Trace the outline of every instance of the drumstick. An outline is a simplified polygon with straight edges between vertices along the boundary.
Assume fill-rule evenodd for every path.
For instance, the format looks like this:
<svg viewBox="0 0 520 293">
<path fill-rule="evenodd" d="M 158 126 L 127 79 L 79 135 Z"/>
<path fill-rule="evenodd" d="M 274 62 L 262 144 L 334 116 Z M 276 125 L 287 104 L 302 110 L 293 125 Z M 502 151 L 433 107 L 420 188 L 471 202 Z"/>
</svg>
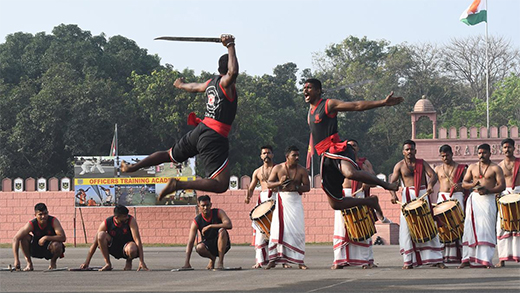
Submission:
<svg viewBox="0 0 520 293">
<path fill-rule="evenodd" d="M 425 197 L 430 195 L 432 193 L 430 192 L 426 192 L 426 193 L 419 197 L 418 199 L 421 200 Z"/>
<path fill-rule="evenodd" d="M 353 197 L 358 193 L 364 190 L 362 189 L 364 188 L 361 188 L 359 189 L 352 194 L 351 196 Z"/>
</svg>

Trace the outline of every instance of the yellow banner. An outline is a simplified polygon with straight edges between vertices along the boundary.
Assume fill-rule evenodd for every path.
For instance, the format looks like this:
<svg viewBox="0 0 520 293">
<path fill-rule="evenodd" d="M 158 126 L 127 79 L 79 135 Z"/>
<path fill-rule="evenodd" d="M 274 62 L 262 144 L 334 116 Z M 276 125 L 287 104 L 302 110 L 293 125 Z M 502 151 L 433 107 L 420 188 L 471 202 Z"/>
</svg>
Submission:
<svg viewBox="0 0 520 293">
<path fill-rule="evenodd" d="M 157 184 L 167 184 L 171 177 L 133 177 L 131 178 L 75 178 L 74 183 L 76 185 L 134 185 Z M 194 176 L 192 177 L 172 177 L 181 181 L 189 181 L 194 180 Z"/>
</svg>

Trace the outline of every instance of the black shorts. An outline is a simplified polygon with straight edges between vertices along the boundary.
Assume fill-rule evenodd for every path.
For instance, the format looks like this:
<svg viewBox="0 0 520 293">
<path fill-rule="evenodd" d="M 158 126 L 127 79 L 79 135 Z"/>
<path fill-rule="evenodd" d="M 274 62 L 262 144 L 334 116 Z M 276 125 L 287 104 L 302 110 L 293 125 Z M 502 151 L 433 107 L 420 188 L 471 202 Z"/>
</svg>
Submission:
<svg viewBox="0 0 520 293">
<path fill-rule="evenodd" d="M 352 146 L 348 145 L 346 150 L 342 152 L 333 154 L 331 153 L 326 153 L 322 154 L 320 169 L 320 172 L 322 180 L 322 188 L 330 198 L 331 197 L 336 200 L 341 200 L 343 197 L 343 189 L 342 185 L 344 181 L 345 177 L 341 171 L 341 161 L 345 160 L 346 161 L 350 162 L 353 166 L 359 170 L 359 166 L 355 163 L 355 155 Z"/>
<path fill-rule="evenodd" d="M 170 149 L 169 153 L 172 160 L 177 163 L 181 163 L 197 155 L 197 160 L 203 163 L 205 167 L 205 174 L 206 178 L 214 178 L 227 166 L 229 153 L 229 140 L 204 124 L 200 122 L 196 127 L 185 135 Z"/>
<path fill-rule="evenodd" d="M 203 243 L 207 249 L 212 255 L 217 257 L 219 256 L 218 249 L 218 237 L 214 237 L 216 238 L 206 239 L 201 242 L 202 243 Z M 228 236 L 228 241 L 226 245 L 226 248 L 225 253 L 227 253 L 230 249 L 231 246 L 230 241 Z"/>
<path fill-rule="evenodd" d="M 33 242 L 34 238 L 31 239 L 30 250 L 30 254 L 32 257 L 39 258 L 44 258 L 47 260 L 52 259 L 53 255 L 49 248 L 51 241 L 46 241 L 43 246 L 39 246 L 38 241 L 34 241 Z M 63 253 L 65 252 L 65 246 L 63 242 L 60 242 L 62 246 L 63 250 L 63 251 L 62 255 L 58 258 L 62 258 L 64 257 Z"/>
<path fill-rule="evenodd" d="M 108 251 L 109 249 L 109 254 L 116 258 L 116 259 L 125 258 L 123 259 L 128 259 L 128 256 L 124 251 L 125 246 L 132 241 L 129 241 L 125 243 L 121 241 L 115 241 L 112 239 L 109 244 Z"/>
</svg>

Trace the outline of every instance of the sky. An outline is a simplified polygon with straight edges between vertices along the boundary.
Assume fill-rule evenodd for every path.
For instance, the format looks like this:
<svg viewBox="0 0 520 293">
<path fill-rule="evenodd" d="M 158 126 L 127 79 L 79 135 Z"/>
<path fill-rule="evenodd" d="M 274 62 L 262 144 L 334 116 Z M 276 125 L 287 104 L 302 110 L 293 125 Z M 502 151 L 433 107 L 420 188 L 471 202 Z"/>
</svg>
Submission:
<svg viewBox="0 0 520 293">
<path fill-rule="evenodd" d="M 265 0 L 214 0 L 208 1 L 188 0 L 0 0 L 0 43 L 4 43 L 7 35 L 18 32 L 35 34 L 39 32 L 51 33 L 53 28 L 61 24 L 75 24 L 85 31 L 90 31 L 93 36 L 104 33 L 107 38 L 120 35 L 135 41 L 140 48 L 147 49 L 149 54 L 157 54 L 161 59 L 161 64 L 172 64 L 177 70 L 192 69 L 198 75 L 201 71 L 216 72 L 218 58 L 227 51 L 221 44 L 207 43 L 154 41 L 154 37 L 169 36 L 217 37 L 223 33 L 230 33 L 236 37 L 236 49 L 241 71 L 251 75 L 272 75 L 274 67 L 289 62 L 295 63 L 300 70 L 313 67 L 313 55 L 322 53 L 329 45 L 338 43 L 352 35 L 361 38 L 365 36 L 370 40 L 387 40 L 391 45 L 432 43 L 441 46 L 448 43 L 454 38 L 485 35 L 485 23 L 469 27 L 458 20 L 461 14 L 474 0 Z M 502 37 L 510 41 L 512 46 L 520 49 L 520 0 L 488 0 L 488 31 L 490 36 Z"/>
</svg>

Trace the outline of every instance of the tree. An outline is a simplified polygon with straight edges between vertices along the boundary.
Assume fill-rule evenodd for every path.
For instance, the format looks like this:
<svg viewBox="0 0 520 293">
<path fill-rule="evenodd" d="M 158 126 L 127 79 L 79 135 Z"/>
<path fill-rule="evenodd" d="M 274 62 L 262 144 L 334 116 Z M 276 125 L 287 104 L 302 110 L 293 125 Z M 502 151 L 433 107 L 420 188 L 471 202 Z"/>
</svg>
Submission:
<svg viewBox="0 0 520 293">
<path fill-rule="evenodd" d="M 473 97 L 482 100 L 486 100 L 486 39 L 482 36 L 457 39 L 453 39 L 443 50 L 443 58 L 444 74 L 455 80 L 468 84 L 471 89 Z M 491 96 L 496 87 L 497 82 L 501 81 L 512 73 L 520 74 L 520 51 L 512 46 L 510 42 L 501 37 L 496 37 L 490 36 L 488 43 L 489 85 L 489 96 Z"/>
</svg>

